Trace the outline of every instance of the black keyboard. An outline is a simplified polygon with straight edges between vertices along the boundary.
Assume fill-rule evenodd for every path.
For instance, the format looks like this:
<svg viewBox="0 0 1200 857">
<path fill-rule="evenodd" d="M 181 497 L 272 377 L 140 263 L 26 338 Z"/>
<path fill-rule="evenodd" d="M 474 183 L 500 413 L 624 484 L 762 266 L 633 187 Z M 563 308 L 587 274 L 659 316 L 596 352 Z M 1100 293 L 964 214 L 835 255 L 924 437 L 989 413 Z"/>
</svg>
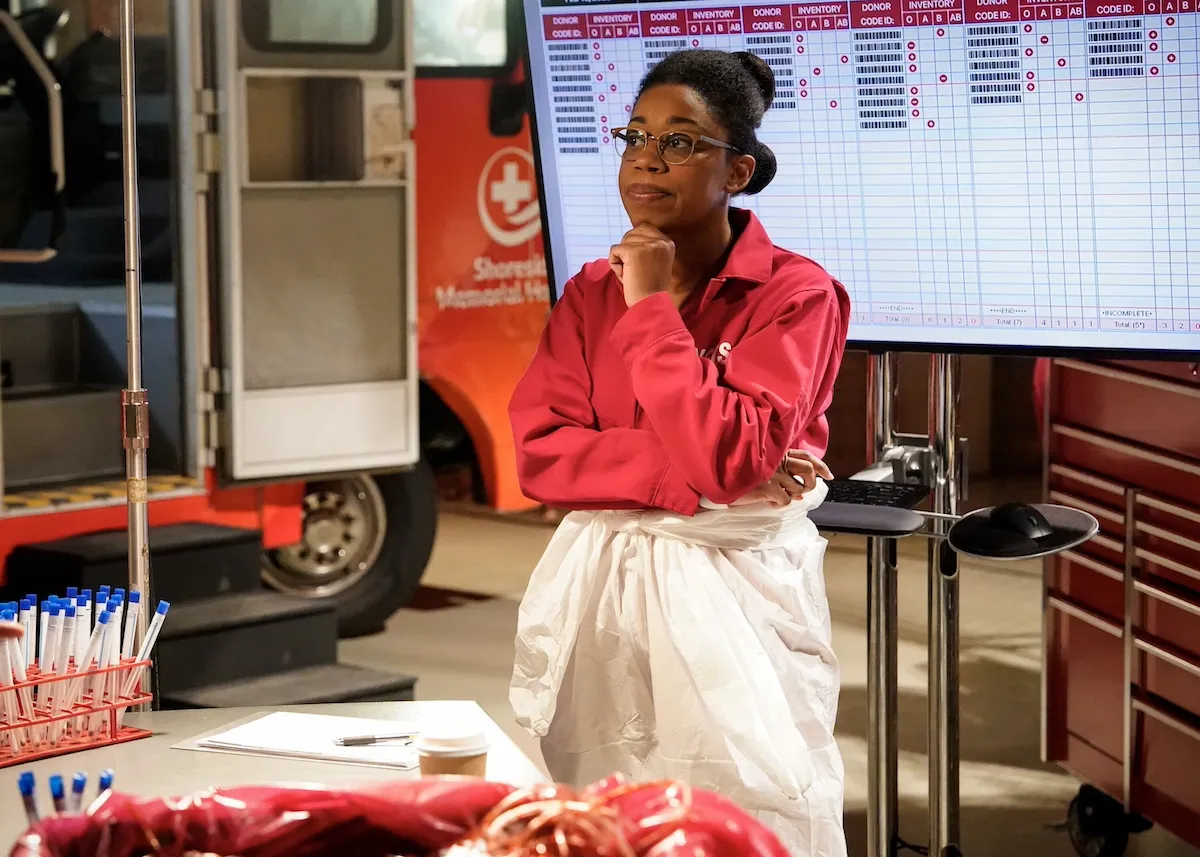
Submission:
<svg viewBox="0 0 1200 857">
<path fill-rule="evenodd" d="M 927 487 L 919 485 L 901 484 L 844 479 L 835 479 L 827 482 L 828 492 L 825 502 L 909 509 L 914 508 L 928 498 L 930 492 Z"/>
</svg>

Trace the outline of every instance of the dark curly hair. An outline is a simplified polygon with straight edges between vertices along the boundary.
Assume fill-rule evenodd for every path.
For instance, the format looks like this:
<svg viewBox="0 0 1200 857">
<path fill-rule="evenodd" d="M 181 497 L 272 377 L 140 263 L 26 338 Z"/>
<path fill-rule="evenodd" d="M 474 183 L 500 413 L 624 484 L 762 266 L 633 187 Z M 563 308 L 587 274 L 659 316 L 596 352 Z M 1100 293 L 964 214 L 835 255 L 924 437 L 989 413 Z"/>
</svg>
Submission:
<svg viewBox="0 0 1200 857">
<path fill-rule="evenodd" d="M 730 53 L 716 50 L 693 49 L 672 53 L 652 67 L 640 84 L 638 98 L 650 87 L 667 84 L 684 85 L 695 91 L 728 134 L 728 142 L 740 153 L 752 155 L 756 162 L 753 175 L 742 193 L 753 194 L 761 192 L 775 176 L 777 164 L 774 152 L 757 139 L 756 131 L 773 100 L 775 92 L 774 73 L 763 59 L 749 52 Z"/>
</svg>

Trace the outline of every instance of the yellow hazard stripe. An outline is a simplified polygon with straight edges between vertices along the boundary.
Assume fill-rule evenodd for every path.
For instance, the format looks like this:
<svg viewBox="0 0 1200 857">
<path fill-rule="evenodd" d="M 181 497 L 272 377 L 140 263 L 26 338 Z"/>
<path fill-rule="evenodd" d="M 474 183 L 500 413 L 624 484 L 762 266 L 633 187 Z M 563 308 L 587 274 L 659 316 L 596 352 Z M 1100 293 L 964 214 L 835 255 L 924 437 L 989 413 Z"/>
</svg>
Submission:
<svg viewBox="0 0 1200 857">
<path fill-rule="evenodd" d="M 49 490 L 37 490 L 14 492 L 4 496 L 4 507 L 11 509 L 28 509 L 58 507 L 125 499 L 126 487 L 124 480 L 87 485 L 81 485 Z M 185 476 L 152 476 L 147 479 L 147 494 L 152 495 L 199 489 L 202 485 L 200 480 Z"/>
</svg>

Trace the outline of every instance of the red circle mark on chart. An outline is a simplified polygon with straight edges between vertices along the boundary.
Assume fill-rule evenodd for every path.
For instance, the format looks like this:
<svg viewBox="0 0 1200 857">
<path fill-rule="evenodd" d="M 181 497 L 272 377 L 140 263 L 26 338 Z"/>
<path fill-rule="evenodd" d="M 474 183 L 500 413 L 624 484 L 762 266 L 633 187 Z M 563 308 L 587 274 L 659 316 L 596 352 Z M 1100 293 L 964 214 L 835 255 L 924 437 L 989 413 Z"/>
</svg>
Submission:
<svg viewBox="0 0 1200 857">
<path fill-rule="evenodd" d="M 916 47 L 915 42 L 909 42 L 907 46 L 909 50 L 915 50 Z"/>
<path fill-rule="evenodd" d="M 806 98 L 807 96 L 807 92 L 806 90 L 802 90 L 801 89 L 800 94 L 802 98 Z"/>
<path fill-rule="evenodd" d="M 935 122 L 932 120 L 928 120 L 927 125 L 930 129 L 931 128 L 935 127 Z"/>
<path fill-rule="evenodd" d="M 1172 63 L 1176 62 L 1176 55 L 1174 54 L 1168 54 L 1167 59 L 1168 63 Z"/>
<path fill-rule="evenodd" d="M 814 68 L 812 73 L 816 76 L 820 76 L 821 72 L 820 68 Z"/>
<path fill-rule="evenodd" d="M 599 60 L 601 59 L 601 55 L 599 53 L 595 53 L 597 54 L 594 54 L 594 60 Z"/>
<path fill-rule="evenodd" d="M 600 94 L 598 97 L 601 102 L 605 101 L 605 97 L 606 98 L 604 94 Z"/>
<path fill-rule="evenodd" d="M 611 71 L 615 70 L 615 64 L 609 64 L 608 66 L 608 70 Z"/>
<path fill-rule="evenodd" d="M 912 87 L 910 91 L 912 95 L 917 95 L 918 93 L 918 88 L 914 86 L 915 87 Z"/>
<path fill-rule="evenodd" d="M 614 84 L 610 86 L 610 91 L 614 92 L 617 90 L 617 86 Z"/>
<path fill-rule="evenodd" d="M 602 133 L 606 133 L 609 131 L 608 130 L 607 126 L 602 126 Z"/>
<path fill-rule="evenodd" d="M 1044 35 L 1040 38 L 1040 43 L 1044 45 L 1049 43 L 1049 37 Z"/>
<path fill-rule="evenodd" d="M 1027 84 L 1027 89 L 1030 91 L 1034 91 L 1036 86 L 1032 83 L 1028 83 L 1030 84 Z"/>
<path fill-rule="evenodd" d="M 805 51 L 804 45 L 803 47 L 802 45 L 797 47 L 797 53 L 802 55 Z"/>
<path fill-rule="evenodd" d="M 1168 17 L 1165 22 L 1167 26 L 1174 26 L 1176 20 L 1172 17 Z"/>
<path fill-rule="evenodd" d="M 609 143 L 610 141 L 608 137 L 604 137 L 603 140 L 604 143 Z"/>
<path fill-rule="evenodd" d="M 915 118 L 920 116 L 920 111 L 916 109 L 912 110 L 912 114 Z"/>
<path fill-rule="evenodd" d="M 631 111 L 631 107 L 630 105 L 626 105 L 625 107 L 625 111 L 628 113 L 632 112 Z"/>
<path fill-rule="evenodd" d="M 1034 50 L 1031 48 L 1027 48 L 1025 52 L 1026 56 L 1031 58 L 1034 54 Z"/>
<path fill-rule="evenodd" d="M 911 98 L 911 103 L 914 107 L 919 105 L 919 99 L 915 98 Z"/>
<path fill-rule="evenodd" d="M 603 79 L 603 75 L 598 73 L 596 77 L 598 81 L 602 81 Z"/>
<path fill-rule="evenodd" d="M 840 58 L 843 64 L 849 63 L 848 62 L 848 56 L 844 55 Z"/>
<path fill-rule="evenodd" d="M 1153 42 L 1151 42 L 1149 47 L 1152 52 L 1157 51 L 1158 49 L 1158 44 Z"/>
<path fill-rule="evenodd" d="M 1028 24 L 1026 25 L 1025 26 L 1025 33 L 1029 33 L 1033 32 L 1033 28 L 1032 25 Z"/>
<path fill-rule="evenodd" d="M 1035 74 L 1033 71 L 1029 71 L 1026 75 L 1027 79 L 1031 80 L 1035 79 Z"/>
<path fill-rule="evenodd" d="M 1148 37 L 1151 39 L 1157 39 L 1158 35 L 1157 31 L 1152 30 L 1148 33 Z"/>
<path fill-rule="evenodd" d="M 911 61 L 915 61 L 917 57 L 915 53 L 910 53 L 908 59 Z"/>
<path fill-rule="evenodd" d="M 594 42 L 596 43 L 593 43 L 593 48 L 594 50 L 598 50 L 600 48 L 600 44 L 598 42 Z"/>
<path fill-rule="evenodd" d="M 940 37 L 944 37 L 945 35 L 945 30 L 940 28 L 937 31 L 937 36 Z"/>
<path fill-rule="evenodd" d="M 607 123 L 607 121 L 608 121 L 606 116 L 601 116 L 600 119 L 602 123 Z"/>
<path fill-rule="evenodd" d="M 830 107 L 834 109 L 836 109 L 838 105 L 838 103 L 835 99 L 830 102 Z"/>
<path fill-rule="evenodd" d="M 1075 99 L 1077 102 L 1081 102 L 1085 99 L 1083 93 L 1076 93 L 1075 95 Z"/>
<path fill-rule="evenodd" d="M 1156 76 L 1160 73 L 1158 67 L 1153 67 L 1149 70 L 1152 76 Z"/>
<path fill-rule="evenodd" d="M 801 79 L 799 82 L 801 87 L 807 86 L 807 82 L 806 79 Z"/>
<path fill-rule="evenodd" d="M 804 41 L 804 37 L 802 34 L 798 34 L 796 40 L 798 42 L 802 42 Z"/>
<path fill-rule="evenodd" d="M 914 64 L 909 66 L 909 71 L 915 73 L 917 70 L 917 66 Z"/>
<path fill-rule="evenodd" d="M 693 47 L 697 47 L 699 45 L 699 41 L 694 39 L 692 43 L 693 45 Z"/>
</svg>

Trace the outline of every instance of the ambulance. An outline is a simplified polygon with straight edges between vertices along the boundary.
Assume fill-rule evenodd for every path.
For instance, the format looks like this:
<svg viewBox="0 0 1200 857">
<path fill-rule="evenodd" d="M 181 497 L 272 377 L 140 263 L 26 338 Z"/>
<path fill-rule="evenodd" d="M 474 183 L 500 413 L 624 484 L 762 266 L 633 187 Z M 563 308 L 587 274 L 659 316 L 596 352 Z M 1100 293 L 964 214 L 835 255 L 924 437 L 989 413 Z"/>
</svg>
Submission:
<svg viewBox="0 0 1200 857">
<path fill-rule="evenodd" d="M 516 482 L 506 400 L 534 349 L 550 306 L 519 48 L 523 40 L 520 3 L 495 0 L 138 0 L 134 5 L 144 380 L 150 402 L 149 519 L 153 529 L 186 522 L 217 524 L 262 532 L 261 578 L 269 588 L 333 604 L 342 636 L 371 633 L 414 597 L 435 541 L 439 493 L 457 473 L 462 498 L 508 512 L 531 508 Z M 126 526 L 120 398 L 127 372 L 117 0 L 0 0 L 0 423 L 3 506 L 0 510 L 0 561 L 18 548 Z"/>
</svg>

